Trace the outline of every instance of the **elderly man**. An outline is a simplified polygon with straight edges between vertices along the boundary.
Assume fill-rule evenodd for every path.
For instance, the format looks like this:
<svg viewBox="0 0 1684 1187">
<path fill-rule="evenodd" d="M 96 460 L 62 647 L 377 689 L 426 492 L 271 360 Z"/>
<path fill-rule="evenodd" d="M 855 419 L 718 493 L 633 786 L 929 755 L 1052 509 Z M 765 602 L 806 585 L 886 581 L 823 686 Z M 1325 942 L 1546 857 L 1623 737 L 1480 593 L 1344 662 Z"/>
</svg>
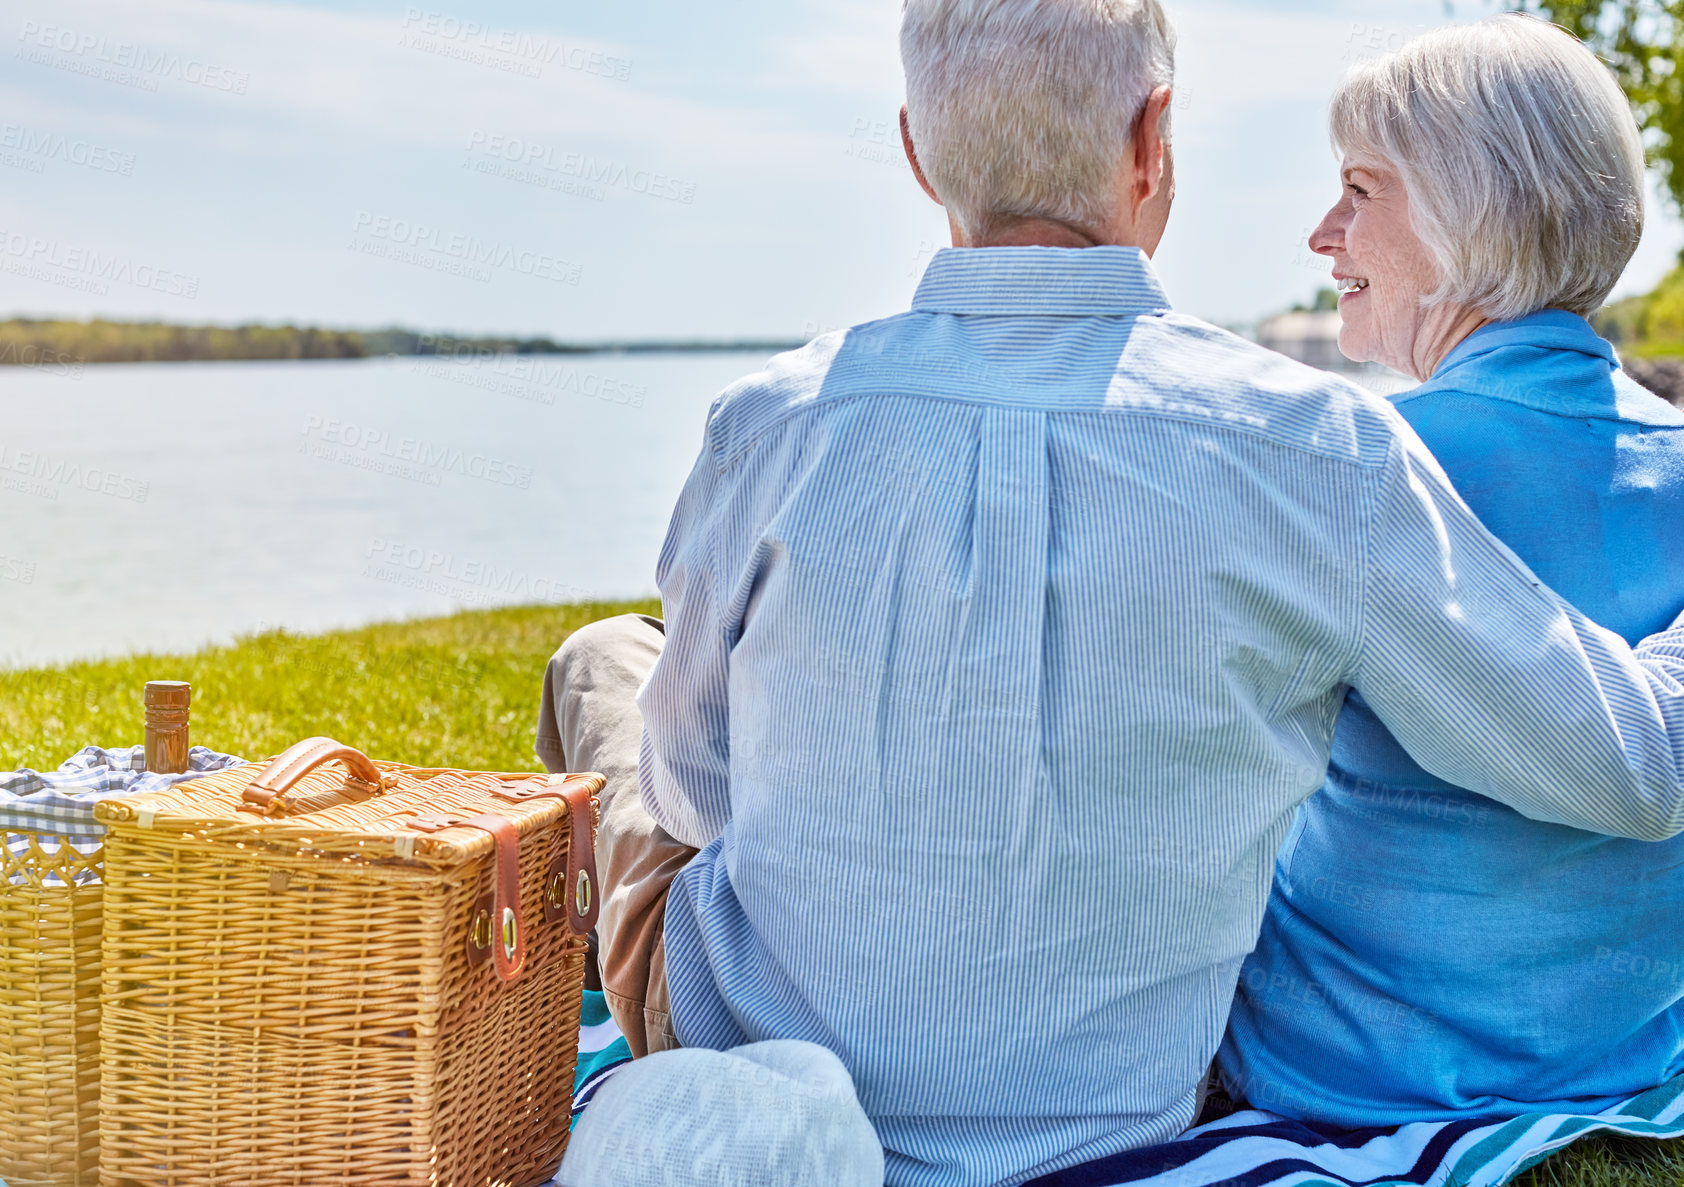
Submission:
<svg viewBox="0 0 1684 1187">
<path fill-rule="evenodd" d="M 1644 839 L 1684 829 L 1684 628 L 1630 647 L 1557 599 L 1473 518 L 1416 436 L 1384 402 L 1175 311 L 1150 267 L 1174 194 L 1167 128 L 1174 34 L 1155 0 L 907 0 L 903 29 L 907 152 L 927 190 L 948 209 L 956 249 L 935 256 L 907 313 L 822 338 L 730 388 L 715 403 L 658 565 L 666 620 L 622 619 L 580 631 L 552 661 L 540 747 L 545 761 L 609 774 L 601 843 L 609 892 L 603 919 L 603 985 L 638 1050 L 808 1039 L 840 1056 L 881 1139 L 894 1185 L 1010 1183 L 1173 1136 L 1187 1126 L 1265 908 L 1273 860 L 1295 807 L 1322 783 L 1339 706 L 1354 687 L 1423 767 L 1535 817 Z"/>
</svg>

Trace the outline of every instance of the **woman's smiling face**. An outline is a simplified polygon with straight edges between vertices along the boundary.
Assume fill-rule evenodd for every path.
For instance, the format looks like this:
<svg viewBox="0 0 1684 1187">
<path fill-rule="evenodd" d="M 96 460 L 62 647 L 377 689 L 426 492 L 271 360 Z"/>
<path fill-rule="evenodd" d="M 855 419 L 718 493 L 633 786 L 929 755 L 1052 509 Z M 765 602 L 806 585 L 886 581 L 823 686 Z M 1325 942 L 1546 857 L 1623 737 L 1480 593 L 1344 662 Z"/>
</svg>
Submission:
<svg viewBox="0 0 1684 1187">
<path fill-rule="evenodd" d="M 1353 361 L 1377 362 L 1424 381 L 1449 350 L 1484 320 L 1461 306 L 1423 307 L 1422 300 L 1440 288 L 1440 276 L 1429 251 L 1411 225 L 1409 194 L 1398 171 L 1379 162 L 1347 158 L 1342 165 L 1342 196 L 1310 236 L 1311 249 L 1332 259 L 1342 321 L 1339 341 L 1340 351 Z"/>
</svg>

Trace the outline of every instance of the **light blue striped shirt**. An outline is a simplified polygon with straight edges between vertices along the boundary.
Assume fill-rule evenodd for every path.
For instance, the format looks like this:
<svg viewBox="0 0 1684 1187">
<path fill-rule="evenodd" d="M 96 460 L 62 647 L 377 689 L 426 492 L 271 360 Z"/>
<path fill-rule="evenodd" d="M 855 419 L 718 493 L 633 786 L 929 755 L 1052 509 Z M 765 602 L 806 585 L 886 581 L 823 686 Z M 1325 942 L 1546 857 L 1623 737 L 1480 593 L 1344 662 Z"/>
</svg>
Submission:
<svg viewBox="0 0 1684 1187">
<path fill-rule="evenodd" d="M 659 562 L 668 643 L 644 690 L 643 795 L 658 821 L 701 852 L 674 883 L 664 924 L 674 1024 L 684 1044 L 720 1048 L 776 1037 L 817 1041 L 843 1058 L 886 1147 L 890 1185 L 1005 1184 L 1175 1135 L 1191 1120 L 1196 1086 L 1218 1046 L 1241 962 L 1256 941 L 1274 860 L 1295 806 L 1321 784 L 1346 687 L 1358 689 L 1424 768 L 1536 817 L 1646 839 L 1684 829 L 1684 629 L 1632 649 L 1560 602 L 1475 521 L 1417 437 L 1384 401 L 1172 310 L 1137 249 L 947 249 L 932 260 L 909 313 L 823 337 L 734 386 L 717 399 Z"/>
</svg>

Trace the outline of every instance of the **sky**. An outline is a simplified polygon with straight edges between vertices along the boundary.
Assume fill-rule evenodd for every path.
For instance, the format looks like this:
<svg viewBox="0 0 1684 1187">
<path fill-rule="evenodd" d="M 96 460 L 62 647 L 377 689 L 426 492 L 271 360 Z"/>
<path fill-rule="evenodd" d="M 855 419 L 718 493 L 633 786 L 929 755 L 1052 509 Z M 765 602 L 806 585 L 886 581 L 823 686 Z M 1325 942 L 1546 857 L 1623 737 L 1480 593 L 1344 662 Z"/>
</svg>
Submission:
<svg viewBox="0 0 1684 1187">
<path fill-rule="evenodd" d="M 904 310 L 925 263 L 947 239 L 945 218 L 911 180 L 894 126 L 903 91 L 896 39 L 898 0 L 619 0 L 419 0 L 414 4 L 240 0 L 0 0 L 0 315 L 280 323 L 551 335 L 560 339 L 803 336 Z M 1313 295 L 1330 270 L 1303 242 L 1338 189 L 1325 129 L 1326 98 L 1347 66 L 1437 24 L 1493 11 L 1483 0 L 1166 0 L 1180 33 L 1175 123 L 1179 199 L 1155 261 L 1178 308 L 1223 324 L 1244 325 Z M 1684 225 L 1652 198 L 1647 235 L 1617 293 L 1651 288 L 1684 247 Z"/>
</svg>

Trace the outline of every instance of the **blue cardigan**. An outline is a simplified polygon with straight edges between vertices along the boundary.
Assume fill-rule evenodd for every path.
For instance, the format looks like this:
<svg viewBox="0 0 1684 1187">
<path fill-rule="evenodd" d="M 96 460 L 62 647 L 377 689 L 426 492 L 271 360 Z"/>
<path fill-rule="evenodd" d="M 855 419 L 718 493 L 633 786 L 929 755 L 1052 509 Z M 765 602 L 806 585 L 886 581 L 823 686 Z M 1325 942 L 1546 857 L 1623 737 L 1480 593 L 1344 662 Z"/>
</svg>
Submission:
<svg viewBox="0 0 1684 1187">
<path fill-rule="evenodd" d="M 1604 837 L 1534 820 L 1422 771 L 1353 691 L 1345 703 L 1324 788 L 1302 806 L 1277 861 L 1275 887 L 1258 947 L 1245 964 L 1219 1064 L 1230 1091 L 1264 1109 L 1353 1127 L 1442 1119 L 1461 1113 L 1506 1114 L 1596 1110 L 1684 1071 L 1684 836 L 1656 844 Z M 1476 330 L 1447 357 L 1427 383 L 1393 398 L 1479 518 L 1549 585 L 1598 623 L 1633 642 L 1669 624 L 1684 605 L 1684 414 L 1624 376 L 1610 347 L 1577 315 L 1551 310 Z"/>
</svg>

